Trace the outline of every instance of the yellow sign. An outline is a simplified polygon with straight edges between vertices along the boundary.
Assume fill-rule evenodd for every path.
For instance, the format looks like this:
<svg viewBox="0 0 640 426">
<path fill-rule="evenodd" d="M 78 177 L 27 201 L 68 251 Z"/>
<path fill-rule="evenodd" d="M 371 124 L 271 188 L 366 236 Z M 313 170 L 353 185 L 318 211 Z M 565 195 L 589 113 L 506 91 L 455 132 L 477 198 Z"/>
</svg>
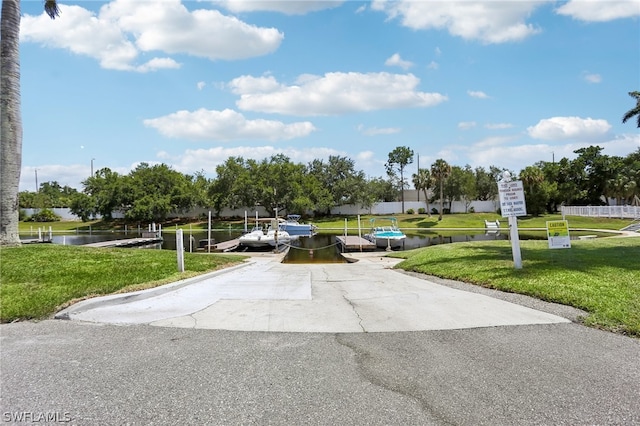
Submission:
<svg viewBox="0 0 640 426">
<path fill-rule="evenodd" d="M 566 220 L 559 220 L 557 221 L 546 221 L 549 246 L 550 249 L 557 248 L 571 248 L 568 223 Z"/>
</svg>

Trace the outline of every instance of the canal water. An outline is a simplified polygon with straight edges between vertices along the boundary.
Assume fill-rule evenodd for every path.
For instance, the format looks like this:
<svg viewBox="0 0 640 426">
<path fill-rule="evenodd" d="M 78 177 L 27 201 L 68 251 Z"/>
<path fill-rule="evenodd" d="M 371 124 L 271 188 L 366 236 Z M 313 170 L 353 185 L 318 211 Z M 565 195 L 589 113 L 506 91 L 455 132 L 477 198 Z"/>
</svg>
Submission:
<svg viewBox="0 0 640 426">
<path fill-rule="evenodd" d="M 336 237 L 341 233 L 321 233 L 310 237 L 302 237 L 293 241 L 287 255 L 284 260 L 285 263 L 345 263 L 344 259 L 340 253 L 340 246 L 336 244 Z M 476 233 L 464 233 L 444 236 L 434 233 L 428 233 L 408 234 L 403 246 L 398 250 L 407 250 L 434 245 L 461 242 L 493 240 L 508 240 L 508 234 L 486 234 L 482 232 Z M 138 233 L 110 232 L 94 232 L 90 234 L 53 235 L 53 244 L 80 245 L 105 241 L 138 237 Z M 207 232 L 190 233 L 185 229 L 184 234 L 184 246 L 186 251 L 197 251 L 200 240 L 207 240 Z M 142 247 L 139 248 L 154 249 L 176 250 L 176 235 L 172 232 L 163 234 L 164 242 Z M 227 230 L 216 230 L 210 234 L 216 243 L 231 240 L 243 235 L 241 231 Z M 546 238 L 545 233 L 540 233 L 539 238 L 542 239 Z M 527 236 L 528 240 L 539 236 Z M 24 238 L 33 238 L 24 234 Z"/>
<path fill-rule="evenodd" d="M 342 233 L 323 233 L 308 237 L 301 237 L 297 240 L 294 240 L 284 261 L 288 263 L 337 263 L 346 262 L 340 254 L 340 246 L 336 244 L 336 237 Z M 468 241 L 504 240 L 508 238 L 507 234 L 489 235 L 480 232 L 445 236 L 433 233 L 408 234 L 403 246 L 398 250 L 407 250 L 439 244 L 445 244 Z M 53 235 L 53 244 L 72 245 L 80 245 L 98 242 L 139 237 L 138 232 L 93 232 L 89 234 Z M 189 233 L 189 230 L 184 230 L 184 246 L 186 251 L 197 251 L 200 240 L 207 240 L 207 232 Z M 176 235 L 172 232 L 163 234 L 164 240 L 160 243 L 140 247 L 148 249 L 176 250 Z M 217 230 L 211 232 L 211 237 L 217 242 L 232 240 L 242 235 L 240 230 Z M 29 235 L 23 235 L 23 238 L 34 238 Z M 541 232 L 540 238 L 547 238 Z"/>
</svg>

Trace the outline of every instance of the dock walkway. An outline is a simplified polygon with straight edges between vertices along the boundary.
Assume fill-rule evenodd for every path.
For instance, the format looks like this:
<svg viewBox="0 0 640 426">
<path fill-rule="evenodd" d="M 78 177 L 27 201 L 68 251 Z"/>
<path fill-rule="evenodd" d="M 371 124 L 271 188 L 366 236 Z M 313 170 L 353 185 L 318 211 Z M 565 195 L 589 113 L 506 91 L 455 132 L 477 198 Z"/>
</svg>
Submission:
<svg viewBox="0 0 640 426">
<path fill-rule="evenodd" d="M 83 245 L 84 247 L 103 248 L 119 248 L 139 246 L 145 245 L 149 245 L 162 242 L 164 239 L 156 237 L 154 238 L 139 238 L 125 239 L 106 241 L 91 243 Z"/>
<path fill-rule="evenodd" d="M 358 236 L 343 236 L 336 236 L 336 240 L 341 246 L 344 251 L 365 250 L 375 250 L 376 246 L 373 242 Z"/>
</svg>

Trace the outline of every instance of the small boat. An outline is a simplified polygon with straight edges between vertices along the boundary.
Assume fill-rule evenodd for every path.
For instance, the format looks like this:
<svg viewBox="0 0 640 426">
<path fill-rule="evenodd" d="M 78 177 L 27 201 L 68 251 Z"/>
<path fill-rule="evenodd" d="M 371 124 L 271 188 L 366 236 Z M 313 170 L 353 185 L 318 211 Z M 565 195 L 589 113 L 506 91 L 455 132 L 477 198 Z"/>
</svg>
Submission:
<svg viewBox="0 0 640 426">
<path fill-rule="evenodd" d="M 286 219 L 279 219 L 279 225 L 281 229 L 292 235 L 311 236 L 316 233 L 317 226 L 309 223 L 300 223 L 301 215 L 295 214 L 290 214 L 286 216 Z"/>
<path fill-rule="evenodd" d="M 260 224 L 256 224 L 256 226 L 249 232 L 239 237 L 239 245 L 250 248 L 268 248 L 275 247 L 278 245 L 289 245 L 293 239 L 298 238 L 297 236 L 292 236 L 287 232 L 280 229 L 273 228 L 270 224 L 266 227 Z M 271 219 L 266 219 L 266 221 L 271 221 Z"/>
<path fill-rule="evenodd" d="M 406 239 L 406 235 L 397 227 L 397 219 L 393 217 L 389 217 L 387 218 L 374 218 L 370 219 L 371 229 L 369 233 L 364 235 L 364 238 L 374 243 L 379 248 L 384 248 L 388 250 L 401 247 Z M 383 222 L 384 226 L 380 226 L 380 222 Z"/>
</svg>

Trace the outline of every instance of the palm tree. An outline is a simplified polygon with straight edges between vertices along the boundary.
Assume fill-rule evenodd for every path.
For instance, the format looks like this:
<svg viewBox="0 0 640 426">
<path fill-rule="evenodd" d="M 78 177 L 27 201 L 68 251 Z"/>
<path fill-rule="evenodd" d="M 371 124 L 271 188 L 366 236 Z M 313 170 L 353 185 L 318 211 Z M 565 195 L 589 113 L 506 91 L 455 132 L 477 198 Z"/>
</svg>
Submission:
<svg viewBox="0 0 640 426">
<path fill-rule="evenodd" d="M 419 169 L 417 174 L 412 174 L 412 180 L 415 189 L 419 191 L 422 190 L 425 196 L 426 206 L 429 217 L 431 217 L 431 214 L 429 206 L 429 198 L 428 193 L 431 188 L 433 183 L 433 179 L 429 170 L 430 169 Z"/>
<path fill-rule="evenodd" d="M 640 91 L 634 91 L 627 93 L 632 97 L 636 99 L 636 106 L 630 110 L 626 112 L 626 113 L 623 117 L 622 122 L 624 123 L 628 120 L 634 116 L 637 116 L 637 127 L 640 128 Z"/>
<path fill-rule="evenodd" d="M 1 56 L 0 61 L 1 76 L 0 107 L 0 168 L 2 185 L 0 187 L 0 245 L 20 245 L 18 229 L 18 194 L 21 168 L 22 146 L 22 127 L 20 105 L 20 67 L 19 44 L 20 16 L 20 0 L 2 0 L 0 31 Z M 59 15 L 59 9 L 56 0 L 46 0 L 44 6 L 45 12 L 53 19 Z"/>
<path fill-rule="evenodd" d="M 437 220 L 442 220 L 443 210 L 443 198 L 444 200 L 443 192 L 444 182 L 449 176 L 451 172 L 451 166 L 443 159 L 437 159 L 431 166 L 431 174 L 439 185 L 440 191 L 440 200 L 439 219 Z"/>
</svg>

